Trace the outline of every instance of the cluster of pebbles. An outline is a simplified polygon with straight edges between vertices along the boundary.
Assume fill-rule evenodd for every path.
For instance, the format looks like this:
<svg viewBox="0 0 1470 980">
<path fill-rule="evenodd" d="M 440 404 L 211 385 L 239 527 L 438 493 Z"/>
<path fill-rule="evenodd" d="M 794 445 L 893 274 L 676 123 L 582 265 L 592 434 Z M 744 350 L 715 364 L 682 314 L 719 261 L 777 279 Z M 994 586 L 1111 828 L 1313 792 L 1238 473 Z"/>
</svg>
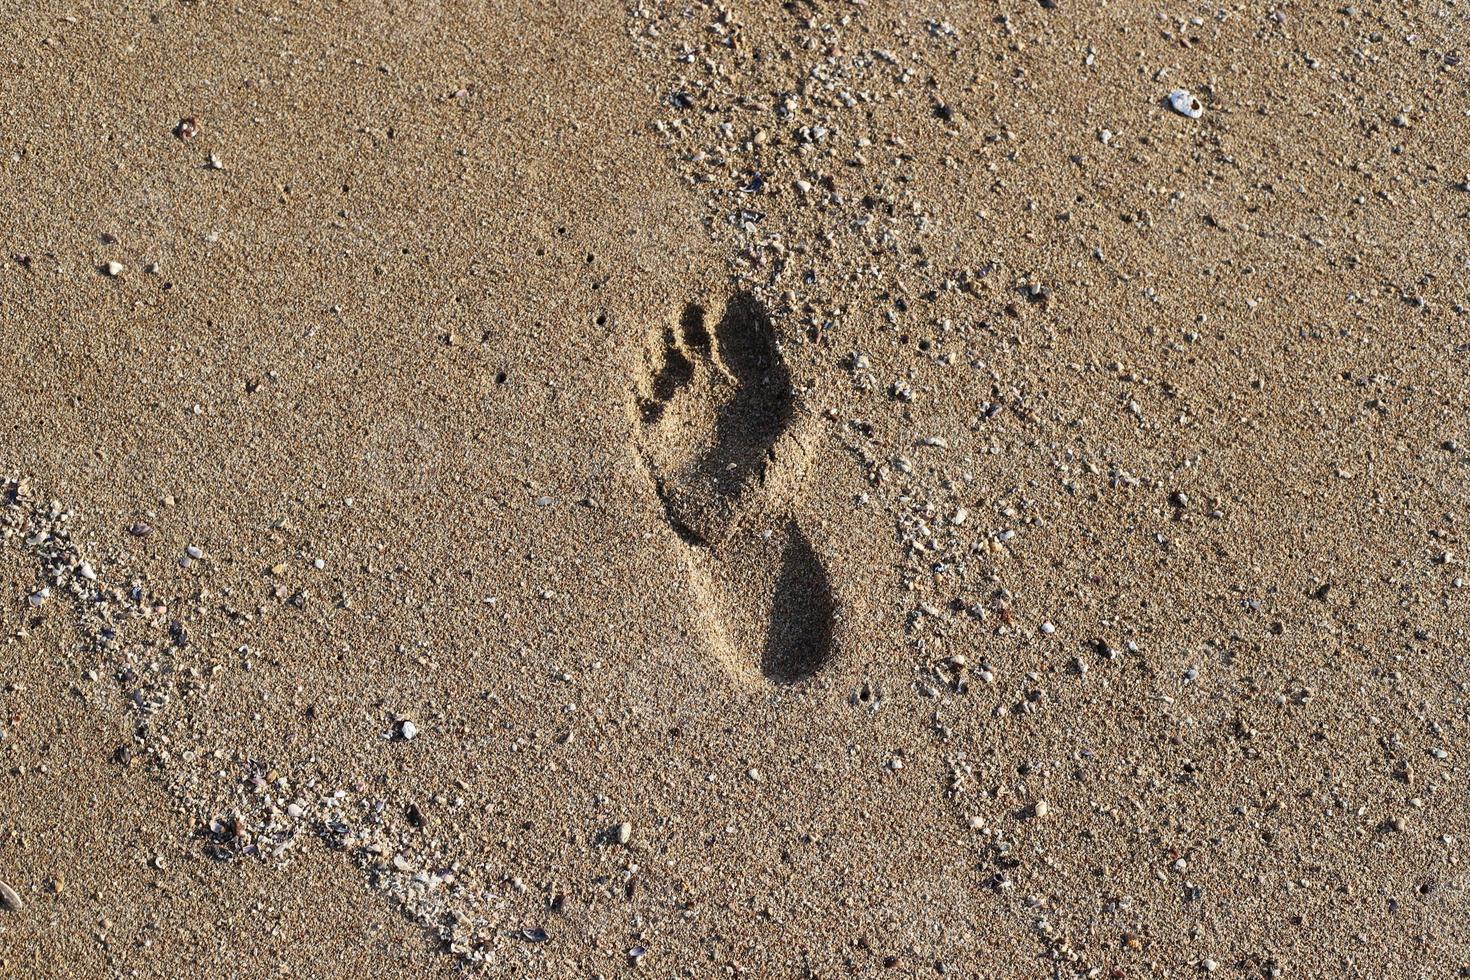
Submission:
<svg viewBox="0 0 1470 980">
<path fill-rule="evenodd" d="M 67 650 L 88 688 L 89 701 L 105 712 L 126 712 L 133 738 L 109 752 L 114 764 L 144 767 L 165 785 L 174 801 L 193 820 L 203 853 L 218 861 L 285 860 L 299 840 L 316 838 L 351 855 L 372 881 L 465 961 L 478 961 L 487 946 L 504 935 L 504 907 L 493 890 L 463 886 L 464 867 L 443 853 L 417 853 L 386 805 L 362 785 L 330 786 L 322 775 L 306 768 L 288 775 L 221 751 L 205 752 L 191 732 L 187 710 L 189 695 L 207 685 L 214 671 L 187 636 L 199 617 L 171 610 L 185 606 L 153 595 L 138 578 L 119 586 L 109 580 L 110 567 L 87 555 L 85 546 L 72 535 L 73 511 L 58 500 L 36 496 L 27 479 L 11 477 L 0 483 L 0 546 L 20 550 L 34 562 L 38 580 L 27 601 L 34 614 L 68 616 L 76 627 L 78 642 Z M 203 776 L 206 764 L 228 762 L 244 776 L 233 786 Z M 5 882 L 0 904 L 17 912 L 24 906 L 14 886 Z M 405 719 L 387 736 L 407 740 L 418 735 L 413 721 Z M 203 551 L 191 546 L 181 558 L 181 564 L 205 559 Z M 151 526 L 135 524 L 126 530 L 136 536 L 152 534 Z"/>
</svg>

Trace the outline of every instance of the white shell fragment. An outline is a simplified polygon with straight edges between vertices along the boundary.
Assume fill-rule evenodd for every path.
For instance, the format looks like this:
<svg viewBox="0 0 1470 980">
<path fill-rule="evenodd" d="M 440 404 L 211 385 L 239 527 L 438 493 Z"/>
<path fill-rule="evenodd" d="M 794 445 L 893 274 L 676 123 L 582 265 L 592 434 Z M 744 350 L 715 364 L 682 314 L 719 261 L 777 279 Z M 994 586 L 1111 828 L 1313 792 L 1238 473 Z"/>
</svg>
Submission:
<svg viewBox="0 0 1470 980">
<path fill-rule="evenodd" d="M 1176 89 L 1169 94 L 1169 105 L 1178 113 L 1192 119 L 1201 118 L 1203 111 L 1203 107 L 1199 100 L 1186 89 Z"/>
</svg>

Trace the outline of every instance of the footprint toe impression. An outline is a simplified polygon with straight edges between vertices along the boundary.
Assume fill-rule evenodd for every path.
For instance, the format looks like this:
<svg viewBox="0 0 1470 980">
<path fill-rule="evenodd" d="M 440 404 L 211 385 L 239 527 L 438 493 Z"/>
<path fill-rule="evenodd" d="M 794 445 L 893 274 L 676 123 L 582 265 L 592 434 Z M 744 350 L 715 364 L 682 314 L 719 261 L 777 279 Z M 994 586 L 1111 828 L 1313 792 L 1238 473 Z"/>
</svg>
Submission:
<svg viewBox="0 0 1470 980">
<path fill-rule="evenodd" d="M 799 419 L 790 373 L 780 353 L 770 318 L 755 298 L 742 291 L 729 300 L 719 321 L 711 329 L 704 306 L 689 304 L 676 322 L 655 335 L 635 397 L 641 426 L 639 451 L 672 527 L 686 543 L 699 601 L 715 633 L 716 645 L 738 669 L 756 665 L 769 680 L 788 683 L 808 678 L 828 659 L 832 645 L 834 604 L 828 576 L 819 557 L 789 514 L 806 470 L 807 454 L 797 431 Z M 744 517 L 759 511 L 779 529 L 758 534 L 743 527 Z"/>
</svg>

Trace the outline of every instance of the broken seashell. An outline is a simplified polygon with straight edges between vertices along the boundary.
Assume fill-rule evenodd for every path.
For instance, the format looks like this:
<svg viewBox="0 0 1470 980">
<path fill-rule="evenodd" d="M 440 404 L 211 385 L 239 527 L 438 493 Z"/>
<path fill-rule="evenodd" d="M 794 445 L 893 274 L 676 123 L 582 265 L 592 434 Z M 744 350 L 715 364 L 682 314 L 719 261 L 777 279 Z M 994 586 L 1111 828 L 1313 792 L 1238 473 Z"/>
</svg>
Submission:
<svg viewBox="0 0 1470 980">
<path fill-rule="evenodd" d="M 1196 119 L 1202 117 L 1203 107 L 1199 100 L 1188 91 L 1184 89 L 1177 89 L 1169 94 L 1169 105 L 1177 112 L 1189 118 Z"/>
</svg>

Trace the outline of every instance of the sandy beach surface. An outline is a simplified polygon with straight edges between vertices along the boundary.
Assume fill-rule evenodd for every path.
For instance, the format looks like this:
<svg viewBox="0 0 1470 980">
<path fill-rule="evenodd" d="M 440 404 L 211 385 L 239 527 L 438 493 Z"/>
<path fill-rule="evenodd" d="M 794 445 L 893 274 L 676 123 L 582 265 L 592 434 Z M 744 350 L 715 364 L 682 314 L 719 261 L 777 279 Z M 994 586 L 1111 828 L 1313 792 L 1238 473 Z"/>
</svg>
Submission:
<svg viewBox="0 0 1470 980">
<path fill-rule="evenodd" d="M 1470 7 L 1443 3 L 811 2 L 40 2 L 4 4 L 0 40 L 0 975 L 19 977 L 1448 977 L 1469 975 L 1470 545 Z"/>
</svg>

